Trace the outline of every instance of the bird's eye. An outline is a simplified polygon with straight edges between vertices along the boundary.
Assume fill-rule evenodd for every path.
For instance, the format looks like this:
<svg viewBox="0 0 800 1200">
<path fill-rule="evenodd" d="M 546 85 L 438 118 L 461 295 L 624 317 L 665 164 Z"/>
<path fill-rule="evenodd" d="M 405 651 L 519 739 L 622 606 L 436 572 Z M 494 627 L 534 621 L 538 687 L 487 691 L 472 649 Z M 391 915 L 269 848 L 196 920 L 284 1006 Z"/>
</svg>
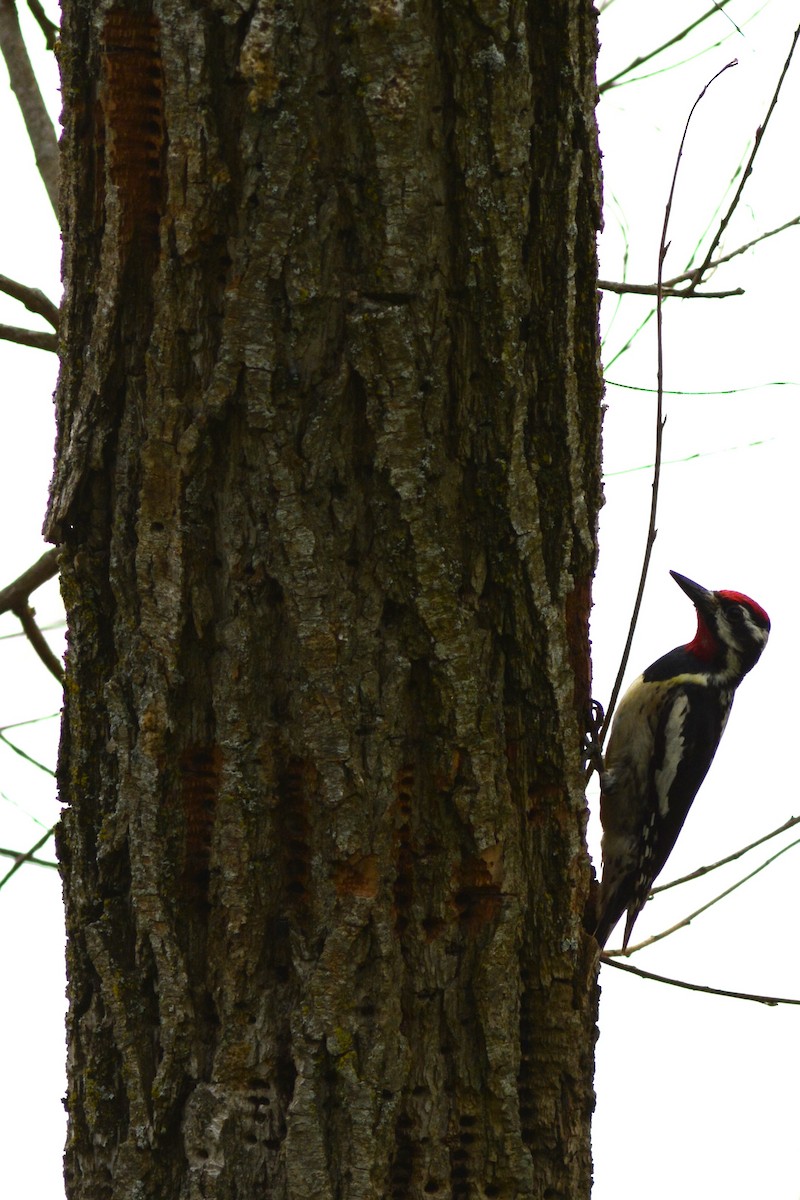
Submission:
<svg viewBox="0 0 800 1200">
<path fill-rule="evenodd" d="M 728 612 L 728 617 L 732 624 L 737 625 L 742 625 L 744 618 L 744 613 L 742 607 L 738 605 L 733 605 Z"/>
</svg>

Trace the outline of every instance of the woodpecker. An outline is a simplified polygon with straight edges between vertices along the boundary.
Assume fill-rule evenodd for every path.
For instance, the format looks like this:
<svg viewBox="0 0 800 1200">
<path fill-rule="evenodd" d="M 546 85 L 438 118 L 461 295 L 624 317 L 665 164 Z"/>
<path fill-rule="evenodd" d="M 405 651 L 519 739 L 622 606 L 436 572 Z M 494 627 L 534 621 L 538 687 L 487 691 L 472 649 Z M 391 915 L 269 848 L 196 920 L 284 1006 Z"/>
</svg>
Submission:
<svg viewBox="0 0 800 1200">
<path fill-rule="evenodd" d="M 737 686 L 757 662 L 767 642 L 771 620 L 761 605 L 735 590 L 711 591 L 672 570 L 672 578 L 696 606 L 697 631 L 692 642 L 674 649 L 649 666 L 626 692 L 616 713 L 600 778 L 603 870 L 596 911 L 595 937 L 601 948 L 627 909 L 623 948 L 627 946 L 635 922 L 648 897 L 653 882 L 665 864 L 712 761 L 725 728 Z"/>
</svg>

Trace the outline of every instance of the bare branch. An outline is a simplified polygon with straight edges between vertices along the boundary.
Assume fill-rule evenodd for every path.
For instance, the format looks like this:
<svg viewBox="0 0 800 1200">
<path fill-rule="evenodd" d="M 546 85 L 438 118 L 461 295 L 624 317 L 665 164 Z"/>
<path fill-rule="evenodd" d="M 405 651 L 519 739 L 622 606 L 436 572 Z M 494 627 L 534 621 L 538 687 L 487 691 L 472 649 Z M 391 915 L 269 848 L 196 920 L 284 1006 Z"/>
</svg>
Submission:
<svg viewBox="0 0 800 1200">
<path fill-rule="evenodd" d="M 29 568 L 16 580 L 0 591 L 0 614 L 11 610 L 18 618 L 25 633 L 39 657 L 61 684 L 64 678 L 63 666 L 60 660 L 51 649 L 35 620 L 35 614 L 29 603 L 30 594 L 58 573 L 58 547 L 47 551 L 33 566 Z"/>
<path fill-rule="evenodd" d="M 748 882 L 789 850 L 800 844 L 800 838 L 782 848 L 758 867 L 690 914 L 672 926 L 632 946 L 619 950 L 608 951 L 609 955 L 616 957 L 622 956 L 628 957 L 634 953 L 665 938 L 675 932 L 690 925 L 694 919 Z"/>
<path fill-rule="evenodd" d="M 629 657 L 642 600 L 653 546 L 657 535 L 656 520 L 664 425 L 663 404 L 663 265 L 668 247 L 667 234 L 679 169 L 689 128 L 693 115 L 711 85 L 726 71 L 737 63 L 733 60 L 720 69 L 708 82 L 697 97 L 687 117 L 675 162 L 672 180 L 665 210 L 658 258 L 656 315 L 657 321 L 657 393 L 655 453 L 650 517 L 640 579 L 627 638 L 620 664 L 598 739 L 601 748 L 611 720 L 619 693 Z"/>
<path fill-rule="evenodd" d="M 800 1005 L 800 999 L 778 997 L 734 991 L 693 983 L 659 975 L 642 969 L 629 963 L 623 963 L 603 953 L 601 957 L 601 961 L 617 969 L 631 973 L 645 979 L 692 991 L 729 998 L 745 1000 L 770 1006 L 787 1005 Z"/>
<path fill-rule="evenodd" d="M 44 35 L 46 44 L 48 50 L 53 51 L 55 47 L 59 33 L 59 27 L 48 18 L 39 0 L 27 0 L 28 7 L 38 24 Z"/>
<path fill-rule="evenodd" d="M 706 20 L 722 10 L 730 0 L 720 0 L 695 21 L 658 47 L 644 55 L 636 58 L 630 64 L 608 80 L 599 85 L 598 91 L 602 95 L 604 91 L 618 85 L 618 81 L 624 76 L 630 73 L 681 41 Z"/>
<path fill-rule="evenodd" d="M 54 127 L 43 101 L 21 33 L 15 0 L 0 0 L 0 50 L 6 62 L 11 86 L 19 104 L 36 159 L 36 163 L 55 214 L 58 219 L 58 146 Z"/>
<path fill-rule="evenodd" d="M 696 287 L 701 281 L 701 270 L 710 271 L 745 253 L 760 243 L 793 227 L 800 225 L 800 214 L 780 226 L 759 235 L 750 241 L 708 263 L 707 267 L 689 270 L 667 282 L 664 287 L 677 288 L 678 284 L 689 280 Z M 678 295 L 687 295 L 682 291 L 677 291 Z"/>
<path fill-rule="evenodd" d="M 699 267 L 688 270 L 664 283 L 662 289 L 662 296 L 686 299 L 701 298 L 718 299 L 744 295 L 744 289 L 738 288 L 720 292 L 699 292 L 695 290 L 700 284 L 704 275 L 720 266 L 745 253 L 760 243 L 789 229 L 800 225 L 800 214 L 780 226 L 765 232 L 750 241 L 723 255 Z M 658 284 L 636 284 L 604 280 L 598 280 L 598 289 L 618 294 L 656 295 L 658 291 Z M 689 287 L 679 287 L 686 282 Z"/>
<path fill-rule="evenodd" d="M 58 337 L 54 334 L 31 330 L 19 327 L 1 324 L 0 329 L 0 339 L 23 345 L 56 353 L 58 352 Z"/>
<path fill-rule="evenodd" d="M 670 298 L 693 299 L 720 299 L 744 295 L 746 291 L 742 287 L 718 292 L 696 292 L 693 287 L 680 288 L 664 284 L 661 288 L 662 299 Z M 658 295 L 659 290 L 658 284 L 646 285 L 598 280 L 598 289 L 618 294 Z"/>
<path fill-rule="evenodd" d="M 27 853 L 18 856 L 17 860 L 7 873 L 0 880 L 0 888 L 2 888 L 21 867 L 27 862 L 32 861 L 34 855 L 49 839 L 54 834 L 56 826 L 54 824 Z"/>
<path fill-rule="evenodd" d="M 14 613 L 18 618 L 27 637 L 33 649 L 47 668 L 62 685 L 64 681 L 64 672 L 63 665 L 58 656 L 54 653 L 36 622 L 35 613 L 29 604 L 25 603 L 14 608 Z"/>
<path fill-rule="evenodd" d="M 41 290 L 22 284 L 3 275 L 0 275 L 0 291 L 10 296 L 20 302 L 30 311 L 42 316 L 54 329 L 58 331 L 59 319 L 59 309 Z"/>
<path fill-rule="evenodd" d="M 707 272 L 714 258 L 714 254 L 737 207 L 747 181 L 752 172 L 754 162 L 770 119 L 777 103 L 784 80 L 788 72 L 800 35 L 800 25 L 795 31 L 789 51 L 773 95 L 762 123 L 756 131 L 753 148 L 743 173 L 741 180 L 727 212 L 721 221 L 701 265 L 696 269 L 698 279 Z"/>
<path fill-rule="evenodd" d="M 0 847 L 0 856 L 14 859 L 16 861 L 23 859 L 31 864 L 51 868 L 58 869 L 58 863 L 53 861 L 37 858 L 33 856 L 30 852 L 26 854 L 6 848 Z"/>
<path fill-rule="evenodd" d="M 32 592 L 57 575 L 59 548 L 53 547 L 44 553 L 37 562 L 30 567 L 15 580 L 0 591 L 0 614 L 8 611 L 12 611 L 21 604 L 26 604 Z"/>
<path fill-rule="evenodd" d="M 790 818 L 781 826 L 746 846 L 709 865 L 699 867 L 689 874 L 653 888 L 650 894 L 652 896 L 704 876 L 709 873 L 740 858 L 750 851 L 777 836 L 800 824 L 800 816 Z"/>
<path fill-rule="evenodd" d="M 719 299 L 744 295 L 744 288 L 738 288 L 717 292 L 701 292 L 695 291 L 708 273 L 742 255 L 766 240 L 793 228 L 800 226 L 800 214 L 778 226 L 769 230 L 736 248 L 710 261 L 706 260 L 702 266 L 689 269 L 663 283 L 662 294 L 665 298 L 693 299 L 694 298 Z M 635 284 L 624 281 L 598 280 L 598 289 L 620 295 L 628 294 L 657 295 L 658 284 Z M 686 283 L 688 287 L 680 287 Z"/>
<path fill-rule="evenodd" d="M 757 140 L 735 197 L 719 227 L 710 248 L 702 265 L 692 268 L 690 264 L 694 260 L 694 251 L 684 273 L 666 282 L 665 288 L 670 288 L 686 280 L 695 288 L 699 286 L 706 274 L 716 266 L 726 262 L 749 249 L 760 241 L 772 236 L 796 224 L 800 224 L 800 218 L 795 218 L 777 229 L 768 232 L 730 253 L 714 259 L 714 252 L 733 214 L 743 190 L 745 180 L 752 171 L 753 161 L 768 120 L 774 108 L 782 83 L 792 59 L 800 31 L 798 28 L 794 35 L 792 45 L 770 105 L 764 122 L 757 132 Z M 655 313 L 653 308 L 643 319 L 623 345 L 606 364 L 607 369 L 621 358 L 628 350 Z M 681 291 L 681 298 L 688 298 L 688 293 Z M 735 174 L 734 179 L 741 173 L 741 165 Z"/>
</svg>

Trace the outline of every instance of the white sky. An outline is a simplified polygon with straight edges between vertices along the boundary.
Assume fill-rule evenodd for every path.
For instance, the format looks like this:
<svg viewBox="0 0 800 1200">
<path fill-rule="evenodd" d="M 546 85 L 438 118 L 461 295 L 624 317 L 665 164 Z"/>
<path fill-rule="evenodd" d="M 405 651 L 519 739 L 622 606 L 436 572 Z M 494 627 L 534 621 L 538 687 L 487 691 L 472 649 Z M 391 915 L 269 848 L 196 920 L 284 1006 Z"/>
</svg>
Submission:
<svg viewBox="0 0 800 1200">
<path fill-rule="evenodd" d="M 762 603 L 774 621 L 770 645 L 737 698 L 723 745 L 660 882 L 719 858 L 800 812 L 791 765 L 781 755 L 794 741 L 791 683 L 800 673 L 798 640 L 793 630 L 798 582 L 795 545 L 800 325 L 797 296 L 800 229 L 791 230 L 738 259 L 714 276 L 713 289 L 746 287 L 743 298 L 668 303 L 665 310 L 665 387 L 686 392 L 748 388 L 736 394 L 668 396 L 658 534 L 628 678 L 694 631 L 692 607 L 667 574 L 672 567 L 708 586 L 741 589 Z M 703 1198 L 795 1200 L 800 1190 L 800 1010 L 717 999 L 648 982 L 603 967 L 596 1085 L 594 1200 Z M 720 14 L 643 73 L 678 62 L 678 68 L 606 93 L 600 107 L 607 215 L 601 246 L 602 277 L 621 279 L 626 242 L 628 280 L 653 282 L 663 213 L 683 123 L 703 84 L 733 56 L 740 62 L 710 88 L 691 125 L 673 210 L 665 275 L 678 274 L 728 194 L 728 185 L 769 103 L 800 14 L 795 0 L 771 0 L 749 21 L 758 0 L 733 0 L 728 9 L 744 37 Z M 0 892 L 0 1053 L 5 1083 L 0 1090 L 0 1196 L 62 1196 L 64 980 L 60 886 L 55 872 L 28 867 Z M 634 956 L 636 964 L 658 973 L 736 990 L 800 997 L 800 970 L 796 950 L 798 847 L 733 896 L 669 939 Z M 640 568 L 649 508 L 654 422 L 654 397 L 609 386 L 605 427 L 606 495 L 592 629 L 596 697 L 606 702 L 626 633 Z M 1 587 L 32 563 L 45 548 L 40 534 L 52 459 L 55 357 L 0 342 L 0 376 L 10 435 L 0 442 L 0 509 L 3 513 Z M 13 162 L 17 185 L 0 189 L 0 272 L 59 296 L 59 238 L 15 104 L 0 66 L 0 130 L 4 163 Z M 800 50 L 723 248 L 729 250 L 800 213 L 797 125 L 800 108 Z M 668 5 L 612 0 L 601 19 L 601 81 L 705 12 L 712 0 L 674 0 Z M 57 817 L 53 781 L 0 744 L 0 847 L 29 847 Z M 58 711 L 59 688 L 20 638 L 1 641 L 0 727 Z M 649 309 L 648 299 L 608 297 L 603 306 L 607 376 L 616 383 L 655 387 L 654 321 L 618 361 L 611 361 Z M 657 899 L 640 915 L 634 938 L 654 933 L 710 898 L 792 838 L 787 835 L 731 867 Z M 57 720 L 8 734 L 50 766 L 56 761 Z M 53 60 L 40 51 L 35 58 L 54 116 L 59 109 Z M 33 597 L 42 624 L 60 617 L 57 589 L 53 583 Z M 20 306 L 0 296 L 0 322 L 47 328 Z M 2 617 L 0 637 L 17 631 L 15 619 Z M 596 857 L 600 830 L 593 818 L 589 840 Z M 38 52 L 42 36 L 32 28 L 28 43 Z M 723 45 L 692 58 L 721 37 Z"/>
</svg>

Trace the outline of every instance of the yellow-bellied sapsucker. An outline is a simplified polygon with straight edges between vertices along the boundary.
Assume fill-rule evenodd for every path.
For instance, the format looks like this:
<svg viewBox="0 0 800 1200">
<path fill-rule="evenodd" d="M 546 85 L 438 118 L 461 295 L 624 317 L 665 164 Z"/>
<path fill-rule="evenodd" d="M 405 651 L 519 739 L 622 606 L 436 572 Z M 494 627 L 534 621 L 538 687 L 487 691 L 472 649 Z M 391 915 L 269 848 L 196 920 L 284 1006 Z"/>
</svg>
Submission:
<svg viewBox="0 0 800 1200">
<path fill-rule="evenodd" d="M 712 761 L 729 716 L 735 690 L 760 657 L 768 638 L 771 623 L 764 609 L 750 598 L 736 591 L 710 591 L 673 571 L 671 575 L 696 606 L 698 625 L 694 639 L 657 660 L 628 689 L 617 710 L 601 774 L 601 805 L 603 871 L 596 909 L 594 935 L 602 948 L 624 911 L 628 910 L 623 945 L 627 945 L 635 920 L 644 905 L 654 881 L 668 859 L 694 799 Z"/>
</svg>

